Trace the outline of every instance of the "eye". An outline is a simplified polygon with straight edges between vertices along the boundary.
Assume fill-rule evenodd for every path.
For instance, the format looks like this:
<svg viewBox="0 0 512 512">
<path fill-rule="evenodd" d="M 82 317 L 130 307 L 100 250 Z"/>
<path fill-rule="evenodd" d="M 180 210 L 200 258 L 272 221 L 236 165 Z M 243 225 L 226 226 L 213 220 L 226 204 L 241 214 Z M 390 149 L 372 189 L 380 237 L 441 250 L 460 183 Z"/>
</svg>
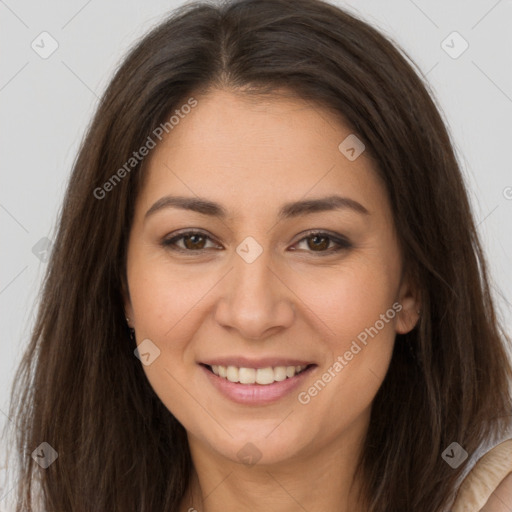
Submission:
<svg viewBox="0 0 512 512">
<path fill-rule="evenodd" d="M 297 244 L 305 243 L 307 248 L 306 250 L 310 252 L 325 253 L 330 253 L 337 252 L 351 248 L 352 244 L 345 238 L 339 235 L 335 236 L 325 232 L 314 231 L 308 233 L 308 235 L 300 240 Z M 330 243 L 335 243 L 333 248 Z"/>
<path fill-rule="evenodd" d="M 208 236 L 200 231 L 187 231 L 167 239 L 162 240 L 161 245 L 166 248 L 186 252 L 199 252 L 206 249 L 206 241 L 212 239 Z M 183 242 L 183 246 L 178 245 L 177 242 Z"/>
</svg>

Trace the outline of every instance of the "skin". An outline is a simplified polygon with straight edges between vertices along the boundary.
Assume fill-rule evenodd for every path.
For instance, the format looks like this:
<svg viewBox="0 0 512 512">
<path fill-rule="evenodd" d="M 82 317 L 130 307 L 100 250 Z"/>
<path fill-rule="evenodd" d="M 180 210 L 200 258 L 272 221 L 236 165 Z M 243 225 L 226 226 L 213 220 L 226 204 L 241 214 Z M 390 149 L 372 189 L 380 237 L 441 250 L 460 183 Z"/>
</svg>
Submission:
<svg viewBox="0 0 512 512">
<path fill-rule="evenodd" d="M 512 509 L 512 473 L 509 474 L 499 485 L 489 498 L 485 505 L 481 510 L 481 512 L 510 512 Z"/>
<path fill-rule="evenodd" d="M 194 469 L 191 484 L 180 509 L 211 512 L 238 510 L 288 512 L 303 508 L 311 512 L 358 511 L 355 495 L 360 483 L 353 479 L 355 467 L 368 426 L 372 402 L 388 369 L 396 334 L 410 331 L 417 323 L 420 306 L 412 287 L 403 275 L 403 265 L 386 192 L 373 167 L 373 162 L 365 153 L 350 162 L 337 147 L 352 132 L 331 112 L 288 95 L 251 99 L 233 91 L 215 90 L 197 98 L 198 104 L 149 155 L 145 182 L 137 200 L 128 249 L 125 309 L 138 343 L 148 338 L 161 350 L 160 356 L 143 369 L 156 394 L 187 430 Z M 224 397 L 211 385 L 198 363 L 214 356 L 243 356 L 256 359 L 268 356 L 301 358 L 317 365 L 304 386 L 275 402 L 264 406 L 237 404 Z M 306 406 L 298 402 L 297 393 L 308 389 L 349 347 L 358 334 L 374 324 L 397 301 L 403 308 Z M 280 221 L 276 214 L 283 203 L 328 196 L 334 193 L 356 200 L 370 212 L 367 216 L 348 209 L 310 213 Z M 172 207 L 160 209 L 145 219 L 146 212 L 158 199 L 169 194 L 205 198 L 219 203 L 229 211 L 226 220 Z M 160 245 L 162 240 L 185 228 L 199 229 L 211 238 L 200 241 L 206 249 L 181 253 Z M 329 253 L 335 242 L 318 249 L 304 231 L 315 229 L 347 237 L 354 247 Z M 235 250 L 248 235 L 255 239 L 264 252 L 249 265 Z M 262 456 L 256 465 L 243 465 L 236 454 L 248 443 L 255 445 Z M 186 251 L 185 240 L 175 242 Z"/>
</svg>

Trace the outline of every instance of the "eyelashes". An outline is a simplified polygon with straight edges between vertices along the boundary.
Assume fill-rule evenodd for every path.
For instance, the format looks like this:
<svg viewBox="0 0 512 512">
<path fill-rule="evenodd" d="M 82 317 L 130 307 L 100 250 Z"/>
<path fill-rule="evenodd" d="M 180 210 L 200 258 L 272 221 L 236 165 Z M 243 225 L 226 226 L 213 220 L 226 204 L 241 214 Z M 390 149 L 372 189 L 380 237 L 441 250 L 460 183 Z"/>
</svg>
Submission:
<svg viewBox="0 0 512 512">
<path fill-rule="evenodd" d="M 173 237 L 162 240 L 162 246 L 163 246 L 172 250 L 179 250 L 183 252 L 202 252 L 206 248 L 201 247 L 194 249 L 190 249 L 186 246 L 184 247 L 180 247 L 176 245 L 177 241 L 184 240 L 192 245 L 197 244 L 197 239 L 207 240 L 213 240 L 209 236 L 199 231 L 185 231 L 180 234 Z"/>
<path fill-rule="evenodd" d="M 313 231 L 301 239 L 298 244 L 305 242 L 307 247 L 316 249 L 321 248 L 326 249 L 321 251 L 313 250 L 307 252 L 333 253 L 352 248 L 352 244 L 346 238 L 339 235 L 335 236 L 326 232 L 318 231 Z M 331 243 L 335 245 L 330 248 Z M 312 241 L 312 245 L 308 244 Z"/>
<path fill-rule="evenodd" d="M 344 236 L 323 231 L 312 230 L 292 246 L 292 250 L 296 251 L 296 246 L 302 244 L 307 245 L 305 251 L 320 256 L 329 255 L 353 248 L 353 244 Z M 222 248 L 207 234 L 197 230 L 190 230 L 181 232 L 171 237 L 164 238 L 160 243 L 161 247 L 174 251 L 191 254 L 200 254 L 213 247 L 206 247 L 207 241 L 211 241 L 218 246 L 212 249 L 222 250 Z M 183 246 L 179 246 L 177 242 L 183 242 Z"/>
</svg>

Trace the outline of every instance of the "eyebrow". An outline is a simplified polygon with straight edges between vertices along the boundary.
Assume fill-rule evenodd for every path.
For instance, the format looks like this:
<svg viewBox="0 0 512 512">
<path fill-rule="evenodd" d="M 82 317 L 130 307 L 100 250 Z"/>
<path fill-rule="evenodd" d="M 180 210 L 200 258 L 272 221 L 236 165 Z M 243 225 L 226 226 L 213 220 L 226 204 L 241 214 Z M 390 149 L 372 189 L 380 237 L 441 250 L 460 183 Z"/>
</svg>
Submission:
<svg viewBox="0 0 512 512">
<path fill-rule="evenodd" d="M 360 214 L 366 215 L 370 215 L 369 211 L 361 204 L 355 200 L 337 195 L 333 195 L 326 197 L 306 200 L 302 200 L 286 203 L 281 207 L 278 213 L 278 219 L 283 220 L 314 213 L 344 209 L 348 209 Z M 164 196 L 155 202 L 145 214 L 145 219 L 157 212 L 167 208 L 177 208 L 196 212 L 205 215 L 222 219 L 228 218 L 228 211 L 218 203 L 201 198 L 197 198 L 182 196 Z"/>
</svg>

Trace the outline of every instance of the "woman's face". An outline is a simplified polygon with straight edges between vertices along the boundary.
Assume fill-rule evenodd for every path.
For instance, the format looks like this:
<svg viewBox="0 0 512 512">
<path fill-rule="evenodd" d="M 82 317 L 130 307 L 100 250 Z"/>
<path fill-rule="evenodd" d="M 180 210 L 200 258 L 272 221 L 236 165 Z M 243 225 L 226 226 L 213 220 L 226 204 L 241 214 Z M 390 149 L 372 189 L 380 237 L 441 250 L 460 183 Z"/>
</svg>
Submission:
<svg viewBox="0 0 512 512">
<path fill-rule="evenodd" d="M 351 432 L 362 439 L 368 422 L 371 403 L 386 374 L 397 332 L 405 333 L 415 326 L 417 306 L 407 283 L 402 277 L 402 262 L 386 192 L 373 169 L 372 162 L 351 135 L 351 131 L 329 112 L 297 99 L 275 98 L 255 101 L 227 91 L 213 91 L 198 101 L 150 154 L 145 182 L 138 199 L 128 248 L 126 313 L 135 329 L 145 373 L 157 395 L 188 432 L 190 442 L 218 456 L 241 462 L 277 463 L 331 449 Z"/>
</svg>

